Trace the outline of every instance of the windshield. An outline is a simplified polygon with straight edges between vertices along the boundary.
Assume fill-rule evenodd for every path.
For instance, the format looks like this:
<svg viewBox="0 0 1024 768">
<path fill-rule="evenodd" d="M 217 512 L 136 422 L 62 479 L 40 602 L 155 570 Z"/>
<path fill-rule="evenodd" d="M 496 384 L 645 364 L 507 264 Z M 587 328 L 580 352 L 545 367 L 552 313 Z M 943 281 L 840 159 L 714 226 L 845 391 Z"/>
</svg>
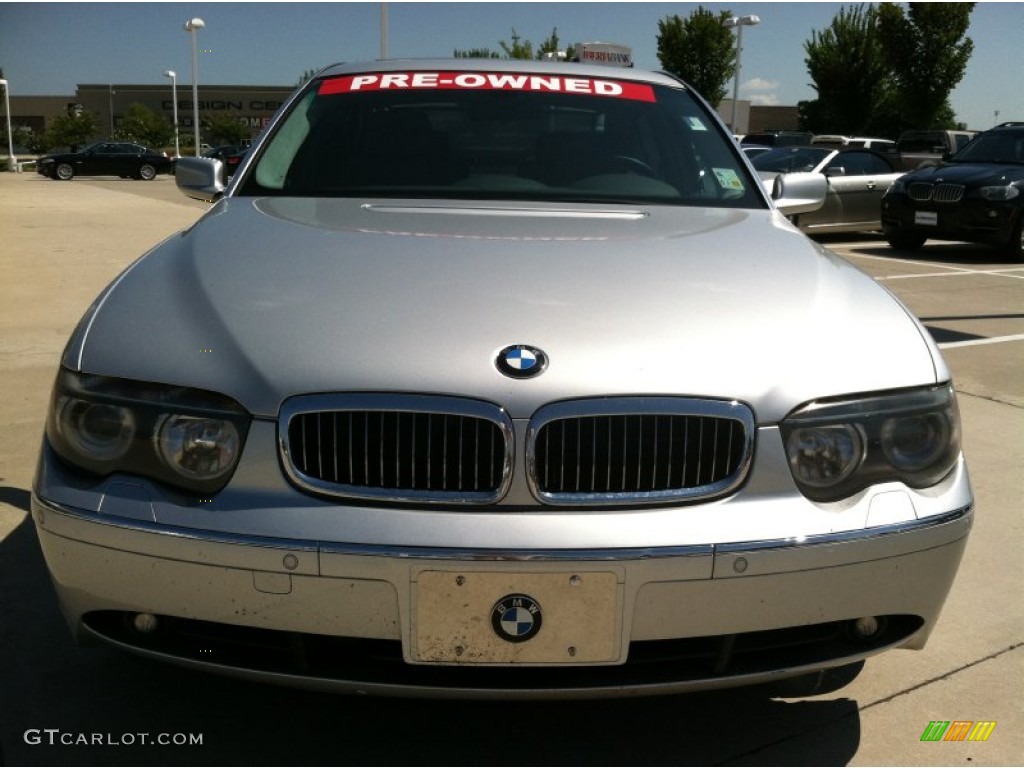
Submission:
<svg viewBox="0 0 1024 768">
<path fill-rule="evenodd" d="M 826 147 L 782 147 L 760 154 L 753 158 L 752 163 L 755 169 L 762 171 L 783 173 L 812 171 L 816 168 L 828 157 L 832 154 L 833 149 Z"/>
<path fill-rule="evenodd" d="M 735 147 L 703 105 L 683 90 L 624 80 L 486 72 L 385 73 L 326 78 L 313 85 L 277 125 L 235 194 L 260 195 L 540 200 L 545 201 L 643 201 L 670 204 L 733 207 L 765 207 L 764 199 Z"/>
<path fill-rule="evenodd" d="M 1024 164 L 1024 130 L 1013 130 L 1011 131 L 993 131 L 981 134 L 951 158 L 951 162 L 987 163 L 1014 164 Z"/>
</svg>

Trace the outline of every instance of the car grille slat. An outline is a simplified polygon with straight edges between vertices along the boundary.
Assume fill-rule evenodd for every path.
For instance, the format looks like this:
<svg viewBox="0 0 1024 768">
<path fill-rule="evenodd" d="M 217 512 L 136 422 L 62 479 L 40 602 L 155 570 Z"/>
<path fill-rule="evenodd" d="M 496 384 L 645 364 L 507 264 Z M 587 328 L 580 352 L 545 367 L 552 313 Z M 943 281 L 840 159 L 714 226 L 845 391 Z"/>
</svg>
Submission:
<svg viewBox="0 0 1024 768">
<path fill-rule="evenodd" d="M 501 409 L 488 403 L 437 396 L 317 395 L 292 399 L 282 410 L 280 426 L 282 460 L 293 483 L 315 493 L 366 500 L 487 505 L 499 502 L 512 482 L 514 443 L 510 417 Z M 526 470 L 530 492 L 540 504 L 558 506 L 646 504 L 704 499 L 730 492 L 743 481 L 750 463 L 755 429 L 751 409 L 739 403 L 688 398 L 620 398 L 560 402 L 539 409 L 526 431 Z"/>
<path fill-rule="evenodd" d="M 908 196 L 913 200 L 919 202 L 953 203 L 960 202 L 966 189 L 963 185 L 946 183 L 936 184 L 925 182 L 916 182 L 909 185 L 908 190 Z"/>
<path fill-rule="evenodd" d="M 541 409 L 531 425 L 527 448 L 528 471 L 534 495 L 545 503 L 575 505 L 655 502 L 703 498 L 729 491 L 742 481 L 752 453 L 753 421 L 749 408 L 736 403 L 667 398 L 612 399 L 565 403 Z M 610 409 L 621 413 L 604 413 Z"/>
<path fill-rule="evenodd" d="M 496 502 L 507 491 L 512 459 L 511 421 L 501 409 L 490 404 L 443 397 L 362 395 L 353 397 L 313 396 L 291 400 L 281 412 L 282 453 L 289 476 L 301 487 L 320 493 L 366 499 L 487 504 Z"/>
</svg>

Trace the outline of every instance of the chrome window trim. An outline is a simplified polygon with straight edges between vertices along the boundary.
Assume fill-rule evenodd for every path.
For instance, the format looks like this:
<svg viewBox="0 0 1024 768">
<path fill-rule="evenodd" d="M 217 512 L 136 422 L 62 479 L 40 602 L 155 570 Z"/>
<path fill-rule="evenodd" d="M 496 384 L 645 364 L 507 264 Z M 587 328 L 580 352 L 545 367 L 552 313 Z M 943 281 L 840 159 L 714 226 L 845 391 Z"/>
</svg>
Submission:
<svg viewBox="0 0 1024 768">
<path fill-rule="evenodd" d="M 287 477 L 300 489 L 327 496 L 377 502 L 471 505 L 489 505 L 498 503 L 507 493 L 511 484 L 514 461 L 515 443 L 511 418 L 503 408 L 485 401 L 450 396 L 395 393 L 337 393 L 291 397 L 282 405 L 277 421 L 279 458 Z M 498 488 L 493 492 L 420 491 L 345 485 L 325 482 L 302 473 L 291 460 L 288 425 L 291 419 L 301 413 L 371 411 L 463 416 L 489 421 L 499 427 L 504 443 L 504 455 L 502 461 L 502 475 Z"/>
<path fill-rule="evenodd" d="M 592 506 L 645 505 L 710 499 L 728 494 L 737 489 L 745 480 L 752 462 L 756 426 L 752 408 L 736 400 L 731 401 L 680 397 L 635 397 L 625 396 L 563 401 L 549 404 L 538 409 L 530 420 L 527 430 L 525 459 L 528 485 L 533 496 L 543 504 L 555 506 Z M 743 457 L 732 475 L 720 481 L 700 487 L 661 491 L 598 493 L 554 493 L 541 491 L 536 458 L 536 438 L 542 428 L 550 422 L 568 418 L 611 416 L 640 416 L 645 415 L 690 416 L 729 419 L 740 421 L 744 429 Z"/>
</svg>

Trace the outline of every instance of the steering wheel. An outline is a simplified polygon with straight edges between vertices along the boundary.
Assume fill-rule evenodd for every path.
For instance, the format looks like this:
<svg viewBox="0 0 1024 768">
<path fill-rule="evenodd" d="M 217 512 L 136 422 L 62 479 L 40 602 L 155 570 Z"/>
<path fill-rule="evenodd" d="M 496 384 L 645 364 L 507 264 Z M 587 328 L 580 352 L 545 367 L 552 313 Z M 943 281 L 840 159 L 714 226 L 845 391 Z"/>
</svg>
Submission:
<svg viewBox="0 0 1024 768">
<path fill-rule="evenodd" d="M 656 178 L 657 174 L 651 166 L 645 162 L 637 158 L 624 155 L 615 155 L 613 159 L 625 165 L 631 171 L 638 174 L 651 177 Z"/>
</svg>

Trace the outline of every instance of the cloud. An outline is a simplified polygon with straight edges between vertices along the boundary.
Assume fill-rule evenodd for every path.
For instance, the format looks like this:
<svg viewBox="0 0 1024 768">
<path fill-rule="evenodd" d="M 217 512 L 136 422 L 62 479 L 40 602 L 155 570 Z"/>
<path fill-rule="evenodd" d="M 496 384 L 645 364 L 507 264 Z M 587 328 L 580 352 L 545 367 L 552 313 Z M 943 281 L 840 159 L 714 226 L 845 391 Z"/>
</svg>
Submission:
<svg viewBox="0 0 1024 768">
<path fill-rule="evenodd" d="M 761 106 L 778 106 L 780 102 L 778 95 L 774 92 L 779 86 L 778 81 L 767 80 L 760 78 L 754 78 L 741 84 L 740 88 L 741 94 L 746 95 L 752 105 Z"/>
</svg>

